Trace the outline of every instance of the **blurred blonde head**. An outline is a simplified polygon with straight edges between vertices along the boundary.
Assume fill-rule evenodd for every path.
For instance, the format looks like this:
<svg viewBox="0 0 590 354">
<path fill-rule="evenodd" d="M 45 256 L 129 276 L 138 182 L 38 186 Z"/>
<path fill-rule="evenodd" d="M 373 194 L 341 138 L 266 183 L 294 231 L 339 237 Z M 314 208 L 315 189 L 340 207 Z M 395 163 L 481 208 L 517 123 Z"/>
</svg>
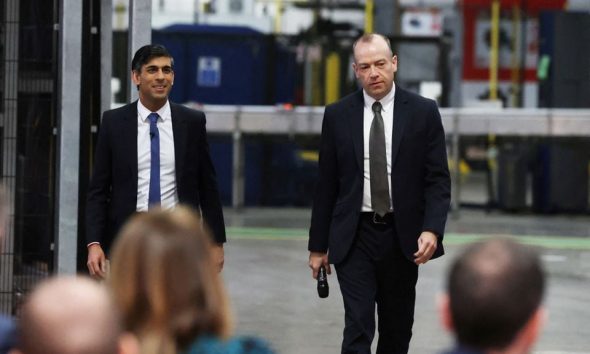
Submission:
<svg viewBox="0 0 590 354">
<path fill-rule="evenodd" d="M 118 237 L 112 252 L 110 282 L 115 301 L 121 312 L 125 328 L 138 336 L 142 345 L 142 353 L 175 353 L 188 345 L 199 336 L 203 334 L 226 338 L 230 333 L 230 323 L 227 299 L 221 280 L 211 255 L 212 242 L 209 232 L 204 228 L 200 219 L 190 209 L 179 207 L 171 211 L 158 211 L 135 215 L 125 226 Z"/>
</svg>

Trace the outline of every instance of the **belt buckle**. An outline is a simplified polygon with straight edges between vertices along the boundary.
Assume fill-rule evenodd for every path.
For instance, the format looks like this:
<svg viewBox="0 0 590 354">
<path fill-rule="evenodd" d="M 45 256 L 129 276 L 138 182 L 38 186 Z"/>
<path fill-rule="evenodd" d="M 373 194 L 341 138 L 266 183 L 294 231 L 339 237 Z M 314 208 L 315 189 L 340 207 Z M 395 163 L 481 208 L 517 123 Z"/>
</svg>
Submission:
<svg viewBox="0 0 590 354">
<path fill-rule="evenodd" d="M 373 223 L 376 224 L 387 224 L 386 220 L 385 222 L 384 220 L 383 222 L 384 218 L 379 216 L 376 212 L 373 212 Z M 382 221 L 378 221 L 377 219 L 378 218 Z"/>
</svg>

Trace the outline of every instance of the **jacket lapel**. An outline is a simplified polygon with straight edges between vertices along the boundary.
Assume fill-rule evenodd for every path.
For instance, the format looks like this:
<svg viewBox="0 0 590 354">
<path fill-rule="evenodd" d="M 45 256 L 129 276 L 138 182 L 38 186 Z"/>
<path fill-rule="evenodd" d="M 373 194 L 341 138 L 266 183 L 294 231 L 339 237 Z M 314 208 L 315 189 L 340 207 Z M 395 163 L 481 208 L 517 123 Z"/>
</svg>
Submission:
<svg viewBox="0 0 590 354">
<path fill-rule="evenodd" d="M 178 106 L 176 104 L 170 103 L 172 122 L 173 136 L 174 144 L 175 170 L 177 187 L 183 175 L 184 160 L 186 149 L 188 128 L 187 130 L 186 125 L 186 118 L 181 113 Z"/>
<path fill-rule="evenodd" d="M 349 117 L 353 142 L 356 159 L 359 169 L 362 175 L 364 169 L 363 157 L 364 151 L 363 122 L 364 108 L 364 104 L 363 91 L 359 90 L 355 96 L 351 103 L 351 113 Z"/>
<path fill-rule="evenodd" d="M 137 191 L 138 162 L 137 137 L 138 131 L 138 120 L 137 101 L 132 102 L 123 119 L 123 127 L 122 132 L 125 137 L 122 141 L 122 143 L 127 145 L 125 149 L 123 149 L 124 153 L 127 154 L 125 161 L 129 161 L 130 175 L 134 181 L 135 189 Z"/>
<path fill-rule="evenodd" d="M 403 136 L 403 132 L 410 115 L 407 96 L 405 91 L 397 86 L 396 89 L 394 101 L 394 117 L 393 124 L 392 143 L 391 162 L 392 170 L 395 165 L 396 156 L 399 150 L 400 144 Z"/>
</svg>

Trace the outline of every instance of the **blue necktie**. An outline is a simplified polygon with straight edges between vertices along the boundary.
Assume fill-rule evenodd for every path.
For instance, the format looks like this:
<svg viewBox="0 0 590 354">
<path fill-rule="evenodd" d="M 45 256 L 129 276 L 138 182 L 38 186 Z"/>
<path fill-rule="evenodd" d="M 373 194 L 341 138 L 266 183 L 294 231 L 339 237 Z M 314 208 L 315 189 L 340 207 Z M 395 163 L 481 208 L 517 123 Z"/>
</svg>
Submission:
<svg viewBox="0 0 590 354">
<path fill-rule="evenodd" d="M 150 179 L 148 201 L 148 209 L 155 207 L 159 207 L 161 203 L 160 174 L 160 150 L 159 131 L 157 127 L 157 121 L 160 116 L 156 113 L 151 113 L 148 117 L 150 121 L 151 158 L 150 171 Z"/>
</svg>

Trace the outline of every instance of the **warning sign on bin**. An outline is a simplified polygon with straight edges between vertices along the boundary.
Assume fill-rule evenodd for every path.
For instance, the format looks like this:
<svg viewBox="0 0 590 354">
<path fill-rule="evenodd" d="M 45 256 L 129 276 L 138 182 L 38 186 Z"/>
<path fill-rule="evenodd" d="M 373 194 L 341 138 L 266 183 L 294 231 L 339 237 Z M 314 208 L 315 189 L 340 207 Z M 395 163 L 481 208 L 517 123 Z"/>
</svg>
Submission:
<svg viewBox="0 0 590 354">
<path fill-rule="evenodd" d="M 204 87 L 219 87 L 221 84 L 221 59 L 218 57 L 199 57 L 198 61 L 197 78 L 197 85 Z"/>
</svg>

